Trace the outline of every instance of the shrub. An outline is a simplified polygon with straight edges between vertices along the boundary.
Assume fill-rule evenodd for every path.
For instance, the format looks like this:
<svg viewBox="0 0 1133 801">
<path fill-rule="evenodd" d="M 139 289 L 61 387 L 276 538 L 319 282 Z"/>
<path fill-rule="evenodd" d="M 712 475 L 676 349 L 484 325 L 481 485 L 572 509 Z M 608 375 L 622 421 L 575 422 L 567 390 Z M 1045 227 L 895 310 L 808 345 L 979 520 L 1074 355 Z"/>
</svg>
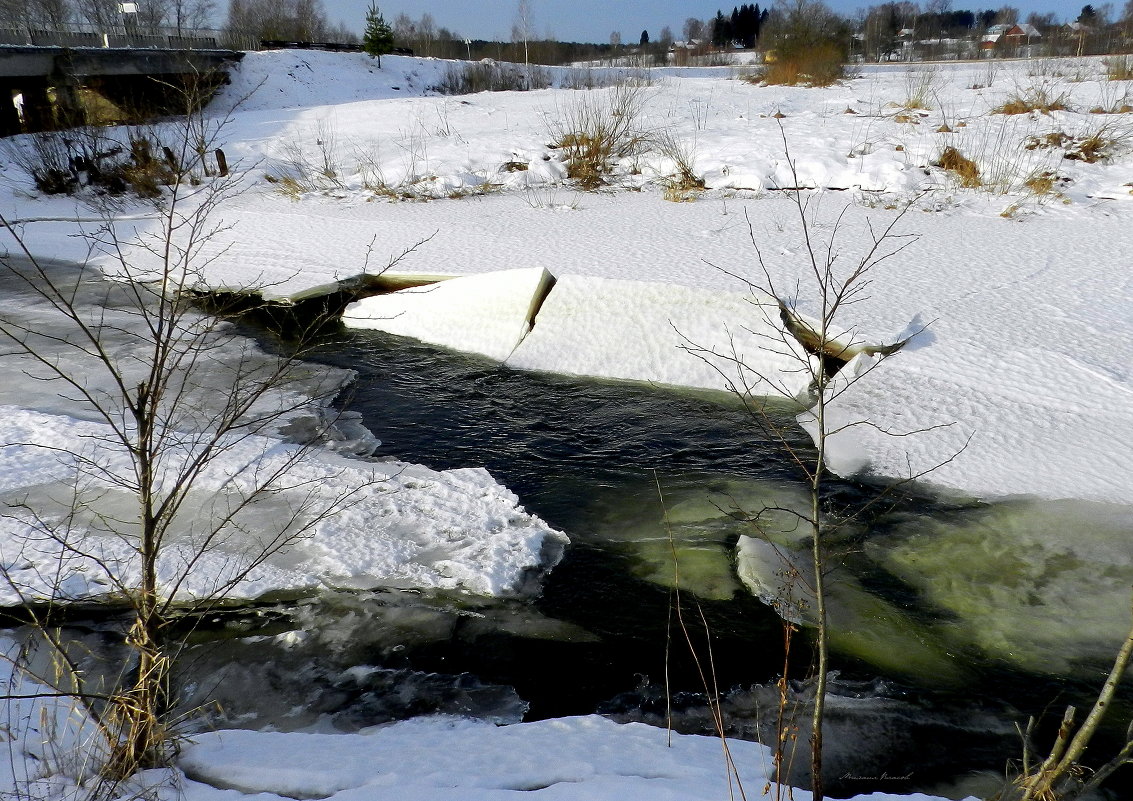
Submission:
<svg viewBox="0 0 1133 801">
<path fill-rule="evenodd" d="M 121 142 L 110 135 L 109 129 L 93 126 L 85 126 L 64 131 L 48 131 L 29 135 L 21 145 L 8 145 L 9 158 L 32 178 L 37 189 L 45 194 L 74 194 L 87 187 L 96 194 L 115 195 L 130 193 L 142 198 L 154 198 L 161 194 L 162 187 L 176 184 L 187 173 L 171 150 L 162 144 L 153 131 L 138 128 L 128 131 L 126 143 Z"/>
<path fill-rule="evenodd" d="M 561 120 L 552 124 L 553 147 L 561 150 L 569 177 L 585 189 L 593 189 L 605 184 L 614 166 L 613 161 L 641 152 L 649 137 L 638 126 L 646 95 L 640 87 L 624 85 L 607 90 L 602 95 L 587 93 L 568 106 Z"/>
<path fill-rule="evenodd" d="M 793 48 L 787 51 L 778 51 L 774 62 L 767 65 L 761 76 L 762 82 L 771 85 L 805 86 L 820 87 L 832 85 L 845 76 L 845 55 L 841 46 L 832 42 L 826 42 L 812 47 L 803 48 L 796 52 L 792 52 Z"/>
</svg>

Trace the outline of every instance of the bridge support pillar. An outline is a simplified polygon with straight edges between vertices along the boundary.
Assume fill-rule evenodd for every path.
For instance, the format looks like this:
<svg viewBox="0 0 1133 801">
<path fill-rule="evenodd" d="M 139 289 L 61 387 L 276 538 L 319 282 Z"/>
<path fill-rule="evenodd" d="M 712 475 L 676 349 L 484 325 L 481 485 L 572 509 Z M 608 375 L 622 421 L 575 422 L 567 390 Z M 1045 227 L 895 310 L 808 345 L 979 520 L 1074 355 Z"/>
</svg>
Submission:
<svg viewBox="0 0 1133 801">
<path fill-rule="evenodd" d="M 0 82 L 0 137 L 15 135 L 22 132 L 20 117 L 14 102 L 14 96 L 18 89 L 7 83 Z"/>
<path fill-rule="evenodd" d="M 52 129 L 54 125 L 54 117 L 47 84 L 41 81 L 24 83 L 23 92 L 23 108 L 25 128 L 26 132 L 38 132 Z"/>
</svg>

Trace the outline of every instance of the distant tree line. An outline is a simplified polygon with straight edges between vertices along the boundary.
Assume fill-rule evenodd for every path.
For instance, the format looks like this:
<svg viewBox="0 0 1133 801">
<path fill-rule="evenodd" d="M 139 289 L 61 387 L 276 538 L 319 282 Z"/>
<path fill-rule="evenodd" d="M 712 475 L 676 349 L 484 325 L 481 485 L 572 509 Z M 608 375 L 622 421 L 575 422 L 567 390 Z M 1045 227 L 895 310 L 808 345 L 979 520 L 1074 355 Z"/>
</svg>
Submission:
<svg viewBox="0 0 1133 801">
<path fill-rule="evenodd" d="M 1068 29 L 1051 13 L 1031 13 L 1024 18 L 1017 7 L 953 9 L 949 0 L 929 0 L 925 6 L 909 0 L 892 0 L 860 10 L 843 24 L 856 40 L 855 55 L 871 60 L 887 58 L 907 41 L 973 37 L 997 25 L 1024 23 L 1044 38 L 1045 53 L 1078 52 L 1121 52 L 1133 49 L 1133 0 L 1125 0 L 1119 14 L 1111 3 L 1084 5 Z M 677 38 L 667 26 L 654 38 L 644 29 L 636 44 L 624 43 L 616 30 L 607 43 L 559 42 L 550 34 L 535 38 L 531 4 L 521 3 L 510 41 L 465 40 L 459 33 L 444 26 L 427 13 L 415 20 L 402 12 L 391 21 L 395 47 L 411 50 L 418 55 L 445 58 L 484 58 L 544 64 L 553 64 L 625 56 L 629 50 L 648 57 L 654 64 L 665 61 Z M 123 14 L 119 0 L 0 0 L 0 27 L 55 29 L 77 24 L 108 32 L 127 26 L 140 33 L 172 28 L 180 31 L 215 26 L 219 0 L 142 0 L 133 13 Z M 357 42 L 364 20 L 331 23 L 321 0 L 228 0 L 224 25 L 232 40 L 248 44 L 261 40 Z M 681 29 L 681 50 L 704 54 L 710 49 L 769 47 L 765 35 L 801 10 L 818 10 L 817 20 L 826 20 L 831 12 L 820 0 L 776 0 L 773 6 L 761 8 L 758 3 L 735 5 L 729 14 L 721 9 L 710 19 L 687 18 Z"/>
<path fill-rule="evenodd" d="M 719 9 L 711 24 L 713 46 L 723 48 L 734 44 L 747 48 L 754 47 L 759 37 L 760 31 L 769 14 L 769 11 L 761 11 L 758 4 L 745 4 L 738 7 L 734 7 L 730 16 L 726 16 Z"/>
</svg>

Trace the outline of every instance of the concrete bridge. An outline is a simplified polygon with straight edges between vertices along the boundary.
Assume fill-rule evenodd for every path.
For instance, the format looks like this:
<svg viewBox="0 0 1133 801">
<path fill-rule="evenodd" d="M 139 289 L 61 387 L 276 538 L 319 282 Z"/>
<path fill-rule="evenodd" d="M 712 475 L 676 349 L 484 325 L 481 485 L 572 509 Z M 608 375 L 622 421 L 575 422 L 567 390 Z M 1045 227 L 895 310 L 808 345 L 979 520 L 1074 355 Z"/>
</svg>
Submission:
<svg viewBox="0 0 1133 801">
<path fill-rule="evenodd" d="M 70 127 L 88 122 L 133 122 L 159 115 L 184 111 L 184 91 L 200 92 L 206 97 L 227 80 L 227 70 L 245 55 L 240 51 L 209 49 L 71 47 L 44 47 L 0 45 L 0 136 Z"/>
</svg>

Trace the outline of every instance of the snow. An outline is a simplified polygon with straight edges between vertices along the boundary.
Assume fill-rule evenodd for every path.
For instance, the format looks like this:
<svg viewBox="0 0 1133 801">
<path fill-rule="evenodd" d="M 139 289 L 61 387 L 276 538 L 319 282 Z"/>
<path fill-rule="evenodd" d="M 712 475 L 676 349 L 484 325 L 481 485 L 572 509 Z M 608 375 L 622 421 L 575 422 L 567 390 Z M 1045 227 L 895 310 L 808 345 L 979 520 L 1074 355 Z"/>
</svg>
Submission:
<svg viewBox="0 0 1133 801">
<path fill-rule="evenodd" d="M 515 495 L 478 467 L 438 472 L 412 463 L 359 461 L 320 448 L 296 461 L 297 447 L 257 436 L 235 442 L 202 474 L 161 555 L 158 572 L 163 587 L 175 587 L 181 600 L 214 596 L 220 589 L 226 597 L 245 598 L 323 588 L 458 589 L 481 595 L 506 595 L 520 592 L 529 573 L 556 563 L 567 538 L 521 508 Z M 0 604 L 50 598 L 73 600 L 108 594 L 137 583 L 139 560 L 121 523 L 108 530 L 99 519 L 129 520 L 136 515 L 136 499 L 115 484 L 113 476 L 129 476 L 130 462 L 120 450 L 109 446 L 107 426 L 10 407 L 0 407 L 9 444 L 0 450 L 0 497 L 14 508 L 0 519 L 0 548 L 9 578 L 0 589 Z M 249 496 L 258 481 L 292 461 L 285 479 L 226 528 L 230 533 L 198 556 L 199 523 L 225 515 L 228 501 Z M 69 521 L 78 462 L 67 451 L 78 452 L 101 470 L 83 475 L 79 496 L 87 514 Z M 43 537 L 44 523 L 68 520 L 67 537 Z M 240 576 L 261 549 L 272 552 L 245 577 Z M 293 541 L 282 551 L 271 546 L 280 531 Z M 37 513 L 16 509 L 25 503 Z"/>
<path fill-rule="evenodd" d="M 568 104 L 609 99 L 613 89 L 441 96 L 431 91 L 449 65 L 435 60 L 386 57 L 380 70 L 365 55 L 283 52 L 249 54 L 214 108 L 235 107 L 221 133 L 243 190 L 218 209 L 225 224 L 201 253 L 208 283 L 215 287 L 260 287 L 265 297 L 284 299 L 393 264 L 392 271 L 455 277 L 435 286 L 362 301 L 349 311 L 350 321 L 485 355 L 512 367 L 724 390 L 726 377 L 682 349 L 690 343 L 739 355 L 791 396 L 803 395 L 790 354 L 759 347 L 779 339 L 776 317 L 758 311 L 759 288 L 773 283 L 811 320 L 821 313 L 803 235 L 851 266 L 907 205 L 896 230 L 907 246 L 873 270 L 867 296 L 842 310 L 839 325 L 860 341 L 891 343 L 927 325 L 899 354 L 870 370 L 874 357 L 859 355 L 834 384 L 827 457 L 835 472 L 885 478 L 918 475 L 941 490 L 984 499 L 1026 496 L 1102 504 L 1121 529 L 1133 467 L 1133 297 L 1125 256 L 1133 247 L 1133 160 L 1127 115 L 1103 113 L 1129 99 L 1129 83 L 1104 81 L 1097 61 L 863 68 L 861 75 L 828 89 L 758 87 L 736 79 L 735 70 L 660 70 L 642 92 L 641 131 L 674 137 L 709 190 L 682 204 L 663 199 L 673 156 L 649 147 L 613 164 L 614 187 L 591 195 L 571 188 L 553 133 Z M 222 732 L 201 736 L 184 758 L 188 799 L 262 793 L 262 798 L 509 798 L 522 791 L 552 798 L 719 798 L 725 790 L 718 740 L 677 737 L 671 750 L 658 730 L 583 717 L 500 728 L 466 721 L 417 720 L 351 736 Z M 366 487 L 357 504 L 248 577 L 237 595 L 325 586 L 442 588 L 489 594 L 515 592 L 563 541 L 481 469 L 436 472 L 414 465 L 351 460 L 330 450 L 318 453 L 299 476 L 336 488 Z M 3 395 L 0 464 L 5 500 L 36 498 L 49 510 L 69 481 L 68 466 L 30 445 L 99 441 L 97 425 L 48 397 Z M 96 229 L 103 219 L 72 199 L 39 197 L 9 157 L 0 168 L 0 207 L 36 255 L 115 266 L 74 232 Z M 47 592 L 37 569 L 57 558 L 50 544 L 26 540 L 28 521 L 15 514 L 2 520 L 4 559 L 33 595 Z M 1006 117 L 994 109 L 1032 86 L 1067 95 L 1069 110 Z M 967 190 L 935 163 L 948 145 L 978 162 L 984 188 Z M 941 595 L 965 623 L 995 639 L 1005 636 L 961 592 Z M 65 585 L 73 598 L 108 591 L 92 566 L 74 563 Z M 157 227 L 148 208 L 126 204 L 115 210 L 120 232 L 144 235 Z M 755 786 L 762 786 L 767 755 L 749 743 L 733 743 Z M 88 526 L 84 546 L 129 566 L 120 543 Z M 245 460 L 286 459 L 289 445 L 268 439 L 249 442 Z M 1095 133 L 1113 141 L 1104 158 L 1091 164 L 1075 148 Z M 185 595 L 207 592 L 230 568 L 218 552 L 201 585 L 185 585 Z M 915 560 L 897 552 L 892 569 L 916 584 Z M 530 312 L 545 272 L 557 281 L 533 319 Z M 928 85 L 931 110 L 908 109 L 906 101 Z M 228 481 L 219 467 L 202 485 L 203 497 Z M 802 217 L 785 188 L 806 187 Z M 112 514 L 124 500 L 110 492 L 100 500 Z M 211 498 L 194 499 L 208 515 Z"/>
</svg>

